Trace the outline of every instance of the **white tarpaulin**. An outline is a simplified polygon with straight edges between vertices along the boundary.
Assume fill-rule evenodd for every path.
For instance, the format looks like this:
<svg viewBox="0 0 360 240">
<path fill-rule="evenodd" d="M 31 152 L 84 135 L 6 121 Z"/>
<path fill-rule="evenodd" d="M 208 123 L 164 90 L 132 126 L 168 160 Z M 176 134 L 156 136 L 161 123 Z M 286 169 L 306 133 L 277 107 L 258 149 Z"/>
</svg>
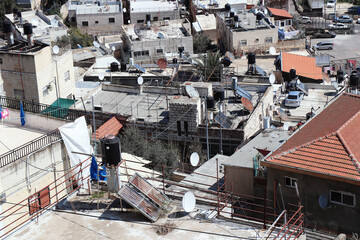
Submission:
<svg viewBox="0 0 360 240">
<path fill-rule="evenodd" d="M 73 152 L 88 154 L 93 154 L 93 149 L 90 143 L 90 139 L 86 123 L 85 117 L 84 116 L 77 119 L 72 123 L 69 123 L 62 126 L 59 129 L 61 135 L 68 153 L 70 160 L 71 169 L 72 168 L 78 165 L 82 162 L 81 167 L 80 166 L 73 170 L 75 173 L 80 172 L 76 176 L 77 181 L 81 177 L 85 178 L 90 175 L 90 171 L 91 157 L 81 154 L 77 154 Z M 88 187 L 87 180 L 83 182 L 78 182 L 79 184 L 83 184 L 83 187 L 86 188 Z"/>
</svg>

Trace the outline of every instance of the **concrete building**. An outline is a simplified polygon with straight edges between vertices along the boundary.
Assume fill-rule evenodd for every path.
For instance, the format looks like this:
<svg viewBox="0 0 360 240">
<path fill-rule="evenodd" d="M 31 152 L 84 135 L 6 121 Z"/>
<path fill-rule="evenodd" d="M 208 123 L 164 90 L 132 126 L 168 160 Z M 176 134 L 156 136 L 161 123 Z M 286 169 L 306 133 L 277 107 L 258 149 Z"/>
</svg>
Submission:
<svg viewBox="0 0 360 240">
<path fill-rule="evenodd" d="M 291 26 L 292 26 L 293 17 L 285 10 L 281 9 L 272 8 L 268 7 L 267 10 L 271 13 L 269 14 L 273 19 L 273 21 L 274 25 L 280 28 L 285 28 Z"/>
<path fill-rule="evenodd" d="M 216 23 L 216 18 L 214 14 L 207 14 L 203 15 L 197 15 L 196 18 L 196 22 L 193 22 L 192 25 L 194 32 L 199 34 L 201 33 L 205 35 L 214 43 L 216 43 L 217 38 Z"/>
<path fill-rule="evenodd" d="M 47 45 L 38 41 L 32 42 L 30 37 L 29 42 L 21 41 L 15 41 L 14 44 L 9 44 L 0 48 L 0 60 L 1 76 L 4 85 L 4 89 L 7 97 L 20 98 L 28 100 L 47 104 L 51 104 L 58 98 L 71 98 L 75 92 L 75 84 L 73 64 L 73 60 L 71 51 L 61 49 L 57 55 L 52 54 L 52 49 Z"/>
<path fill-rule="evenodd" d="M 123 17 L 122 2 L 117 1 L 113 0 L 110 1 L 100 0 L 94 2 L 83 0 L 68 0 L 68 8 L 69 12 L 68 16 L 70 24 L 77 27 L 90 34 L 95 34 L 108 33 L 119 32 L 120 28 L 123 23 Z"/>
<path fill-rule="evenodd" d="M 278 29 L 271 24 L 269 19 L 263 14 L 259 13 L 257 14 L 243 10 L 238 10 L 232 9 L 232 11 L 216 13 L 217 35 L 217 40 L 218 46 L 221 52 L 225 53 L 227 50 L 237 55 L 241 55 L 244 50 L 251 49 L 258 47 L 269 47 L 275 45 L 278 41 Z M 260 20 L 256 20 L 258 16 Z"/>
<path fill-rule="evenodd" d="M 40 9 L 41 5 L 41 0 L 16 0 L 16 5 L 22 9 L 32 9 L 30 10 Z"/>
<path fill-rule="evenodd" d="M 130 14 L 130 22 L 125 20 L 125 24 L 146 23 L 149 19 L 152 23 L 152 21 L 156 21 L 173 20 L 180 19 L 180 14 L 177 0 L 176 2 L 160 0 L 162 1 L 146 0 L 131 0 L 129 6 L 127 10 Z"/>
<path fill-rule="evenodd" d="M 57 15 L 46 15 L 40 10 L 36 10 L 34 11 L 30 11 L 22 12 L 20 17 L 13 14 L 8 14 L 4 16 L 12 23 L 14 31 L 14 35 L 16 39 L 26 39 L 26 36 L 24 34 L 24 24 L 29 23 L 33 25 L 33 39 L 40 41 L 49 45 L 53 42 L 55 42 L 63 36 L 67 36 L 67 31 L 68 29 L 61 18 Z"/>
<path fill-rule="evenodd" d="M 358 218 L 360 209 L 359 197 L 360 173 L 358 140 L 360 131 L 359 124 L 360 99 L 358 95 L 343 93 L 332 101 L 328 106 L 297 131 L 285 142 L 261 161 L 261 165 L 267 167 L 268 177 L 267 185 L 268 197 L 271 199 L 281 191 L 285 203 L 298 200 L 304 207 L 304 213 L 309 227 L 319 229 L 329 229 L 333 231 L 352 234 L 360 231 L 359 224 L 353 220 Z"/>
<path fill-rule="evenodd" d="M 189 22 L 185 19 L 181 20 L 177 20 L 154 22 L 149 26 L 145 24 L 132 24 L 123 27 L 123 51 L 136 61 L 143 62 L 153 62 L 164 57 L 166 53 L 175 53 L 179 52 L 179 48 L 183 48 L 184 53 L 193 54 L 193 39 L 191 35 L 191 27 Z M 126 56 L 122 57 L 126 59 Z"/>
</svg>

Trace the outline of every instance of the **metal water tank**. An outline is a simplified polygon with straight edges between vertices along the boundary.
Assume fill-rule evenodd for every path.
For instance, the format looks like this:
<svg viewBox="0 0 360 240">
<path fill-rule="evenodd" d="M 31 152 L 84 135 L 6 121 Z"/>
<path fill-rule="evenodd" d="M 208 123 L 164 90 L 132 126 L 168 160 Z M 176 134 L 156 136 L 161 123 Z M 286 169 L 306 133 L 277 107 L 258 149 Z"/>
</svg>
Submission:
<svg viewBox="0 0 360 240">
<path fill-rule="evenodd" d="M 270 128 L 270 119 L 271 121 L 270 117 L 267 117 L 267 116 L 263 118 L 263 129 L 267 129 Z"/>
<path fill-rule="evenodd" d="M 297 77 L 296 72 L 296 70 L 294 69 L 290 69 L 290 80 L 295 79 Z"/>
<path fill-rule="evenodd" d="M 214 93 L 214 97 L 215 101 L 220 101 L 218 100 L 223 101 L 225 98 L 225 94 L 224 90 L 219 90 Z"/>
<path fill-rule="evenodd" d="M 173 64 L 177 64 L 177 58 L 173 58 L 172 62 L 173 60 Z"/>
<path fill-rule="evenodd" d="M 115 72 L 119 71 L 119 64 L 116 62 L 112 62 L 110 65 L 110 70 L 111 72 Z"/>
<path fill-rule="evenodd" d="M 350 86 L 353 87 L 358 87 L 360 83 L 360 76 L 355 72 L 353 72 L 350 76 Z"/>
<path fill-rule="evenodd" d="M 228 3 L 225 4 L 225 9 L 226 11 L 230 11 L 231 9 L 231 5 Z"/>
<path fill-rule="evenodd" d="M 206 104 L 207 104 L 207 108 L 210 108 L 211 109 L 215 107 L 215 102 L 213 97 L 207 97 Z"/>
<path fill-rule="evenodd" d="M 235 90 L 237 89 L 238 78 L 236 77 L 232 77 L 232 89 Z"/>
<path fill-rule="evenodd" d="M 146 21 L 150 21 L 151 19 L 151 15 L 150 14 L 146 14 Z"/>
<path fill-rule="evenodd" d="M 342 71 L 341 69 L 337 71 L 337 75 L 336 78 L 338 83 L 341 83 L 344 79 L 344 74 L 343 69 Z"/>
<path fill-rule="evenodd" d="M 234 21 L 237 22 L 239 21 L 239 16 L 237 15 L 234 16 Z"/>
<path fill-rule="evenodd" d="M 224 66 L 225 67 L 229 67 L 231 65 L 232 61 L 231 62 L 230 58 L 226 57 L 224 57 L 222 61 L 222 63 Z"/>
<path fill-rule="evenodd" d="M 18 11 L 17 16 L 19 19 L 20 17 L 21 19 L 22 15 L 21 11 Z"/>
<path fill-rule="evenodd" d="M 33 34 L 33 28 L 31 23 L 26 23 L 23 25 L 24 33 L 25 35 L 29 35 Z"/>
<path fill-rule="evenodd" d="M 17 8 L 13 8 L 13 14 L 17 14 L 18 13 L 18 9 Z"/>
<path fill-rule="evenodd" d="M 248 64 L 255 64 L 256 62 L 256 57 L 255 53 L 251 52 L 248 54 Z"/>
<path fill-rule="evenodd" d="M 120 139 L 117 137 L 113 135 L 107 135 L 105 138 L 101 139 L 102 155 L 102 163 L 108 165 L 113 165 L 115 166 L 119 164 L 121 160 L 121 154 Z"/>
<path fill-rule="evenodd" d="M 3 24 L 3 32 L 6 33 L 11 33 L 12 31 L 11 23 L 8 21 L 4 21 Z"/>
<path fill-rule="evenodd" d="M 230 17 L 233 18 L 235 15 L 235 13 L 231 11 L 230 13 Z"/>
</svg>

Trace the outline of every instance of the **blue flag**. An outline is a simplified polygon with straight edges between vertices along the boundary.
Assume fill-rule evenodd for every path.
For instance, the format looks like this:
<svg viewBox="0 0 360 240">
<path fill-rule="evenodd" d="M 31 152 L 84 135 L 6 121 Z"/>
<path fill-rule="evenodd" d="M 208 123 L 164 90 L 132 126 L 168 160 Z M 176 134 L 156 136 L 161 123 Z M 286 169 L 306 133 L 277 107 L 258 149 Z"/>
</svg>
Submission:
<svg viewBox="0 0 360 240">
<path fill-rule="evenodd" d="M 22 101 L 20 101 L 20 113 L 21 125 L 24 126 L 25 124 L 25 115 L 23 107 Z"/>
</svg>

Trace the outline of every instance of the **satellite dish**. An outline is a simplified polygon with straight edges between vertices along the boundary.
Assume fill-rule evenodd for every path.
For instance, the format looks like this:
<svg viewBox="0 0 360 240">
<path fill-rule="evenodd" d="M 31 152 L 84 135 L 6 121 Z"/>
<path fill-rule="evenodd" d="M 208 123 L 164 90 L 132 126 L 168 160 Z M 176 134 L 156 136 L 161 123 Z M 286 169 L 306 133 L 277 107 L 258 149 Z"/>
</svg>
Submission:
<svg viewBox="0 0 360 240">
<path fill-rule="evenodd" d="M 199 156 L 197 152 L 193 152 L 190 157 L 190 162 L 193 167 L 196 167 L 199 163 Z"/>
<path fill-rule="evenodd" d="M 328 205 L 328 198 L 327 194 L 321 194 L 319 197 L 319 206 L 323 209 L 325 209 Z"/>
<path fill-rule="evenodd" d="M 269 52 L 271 55 L 275 55 L 276 53 L 276 49 L 273 47 L 271 47 L 269 48 Z"/>
<path fill-rule="evenodd" d="M 113 46 L 111 47 L 112 51 L 115 51 L 116 50 L 115 46 Z"/>
<path fill-rule="evenodd" d="M 193 211 L 193 208 L 194 210 L 196 204 L 196 200 L 194 195 L 193 193 L 189 191 L 190 192 L 185 193 L 185 194 L 182 199 L 182 206 L 185 212 L 189 212 Z"/>
<path fill-rule="evenodd" d="M 127 12 L 126 8 L 123 8 L 123 12 L 126 13 Z"/>
<path fill-rule="evenodd" d="M 250 100 L 245 97 L 242 97 L 241 100 L 242 103 L 245 108 L 249 111 L 253 111 L 254 109 L 254 108 Z"/>
<path fill-rule="evenodd" d="M 53 46 L 52 50 L 54 54 L 58 54 L 59 52 L 59 48 L 56 44 L 55 46 Z"/>
<path fill-rule="evenodd" d="M 142 85 L 143 83 L 143 76 L 142 78 L 141 76 L 137 78 L 137 81 L 138 85 Z"/>
<path fill-rule="evenodd" d="M 275 79 L 276 79 L 274 74 L 270 74 L 269 77 L 269 82 L 270 84 L 274 84 L 275 83 Z"/>
<path fill-rule="evenodd" d="M 157 65 L 158 65 L 160 69 L 166 69 L 167 65 L 167 63 L 166 59 L 160 59 L 157 61 Z"/>
<path fill-rule="evenodd" d="M 100 47 L 100 45 L 97 41 L 93 41 L 93 45 L 98 48 Z"/>
<path fill-rule="evenodd" d="M 101 82 L 104 78 L 105 77 L 104 72 L 99 72 L 98 75 L 99 80 L 101 80 Z"/>
</svg>

